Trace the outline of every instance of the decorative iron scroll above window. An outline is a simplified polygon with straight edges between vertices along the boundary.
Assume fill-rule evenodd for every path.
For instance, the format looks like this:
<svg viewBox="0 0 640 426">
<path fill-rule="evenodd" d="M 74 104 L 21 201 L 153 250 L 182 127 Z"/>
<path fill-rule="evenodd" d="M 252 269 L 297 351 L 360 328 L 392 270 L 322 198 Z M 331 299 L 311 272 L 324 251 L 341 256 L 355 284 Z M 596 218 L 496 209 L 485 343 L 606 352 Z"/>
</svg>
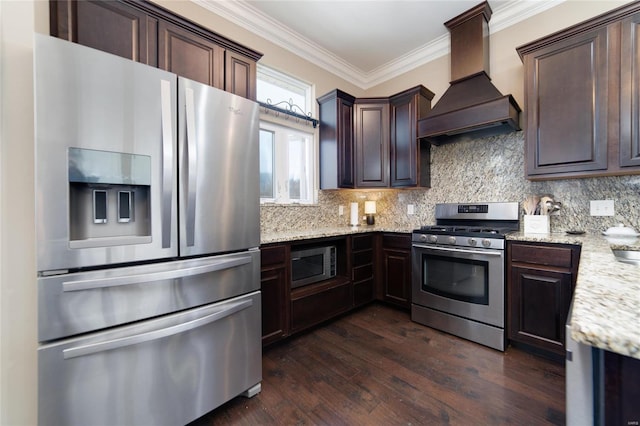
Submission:
<svg viewBox="0 0 640 426">
<path fill-rule="evenodd" d="M 313 125 L 313 129 L 317 127 L 319 121 L 311 116 L 311 112 L 305 113 L 303 109 L 294 103 L 292 99 L 288 101 L 282 101 L 275 104 L 272 103 L 271 99 L 267 99 L 267 102 L 260 101 L 259 104 L 267 114 L 272 113 L 277 117 L 281 114 L 283 114 L 285 119 L 294 118 L 298 124 L 301 121 L 309 122 Z"/>
</svg>

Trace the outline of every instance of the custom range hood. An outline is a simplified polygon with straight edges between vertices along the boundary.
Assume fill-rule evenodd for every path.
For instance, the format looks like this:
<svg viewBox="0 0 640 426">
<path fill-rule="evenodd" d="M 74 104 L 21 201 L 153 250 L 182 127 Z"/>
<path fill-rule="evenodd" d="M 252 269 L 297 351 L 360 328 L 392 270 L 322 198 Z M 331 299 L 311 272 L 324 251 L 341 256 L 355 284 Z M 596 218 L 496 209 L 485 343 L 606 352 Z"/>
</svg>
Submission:
<svg viewBox="0 0 640 426">
<path fill-rule="evenodd" d="M 474 137 L 485 136 L 519 130 L 519 117 L 520 109 L 514 98 L 510 95 L 503 96 L 491 82 L 489 75 L 489 30 L 488 23 L 493 12 L 486 1 L 443 24 L 449 29 L 451 40 L 451 81 L 450 86 L 426 117 L 418 121 L 418 138 L 425 138 L 435 145 L 454 141 L 462 135 Z"/>
</svg>

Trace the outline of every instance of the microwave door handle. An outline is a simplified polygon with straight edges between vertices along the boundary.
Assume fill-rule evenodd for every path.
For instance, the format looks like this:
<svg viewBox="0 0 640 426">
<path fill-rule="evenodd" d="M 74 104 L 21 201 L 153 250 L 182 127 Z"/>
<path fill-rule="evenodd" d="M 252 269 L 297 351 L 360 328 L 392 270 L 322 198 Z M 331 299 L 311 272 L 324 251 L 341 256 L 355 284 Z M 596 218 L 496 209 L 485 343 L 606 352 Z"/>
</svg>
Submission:
<svg viewBox="0 0 640 426">
<path fill-rule="evenodd" d="M 187 147 L 187 186 L 186 190 L 187 194 L 186 221 L 186 246 L 194 246 L 195 234 L 196 191 L 197 177 L 197 155 L 196 151 L 197 147 L 196 134 L 195 111 L 194 91 L 190 88 L 185 88 L 185 111 L 186 125 Z"/>
<path fill-rule="evenodd" d="M 161 216 L 162 248 L 169 248 L 171 244 L 172 204 L 172 196 L 173 190 L 172 186 L 173 178 L 174 162 L 173 151 L 174 153 L 171 93 L 172 93 L 171 82 L 167 80 L 161 80 L 161 114 L 162 136 L 162 172 L 161 205 Z"/>
<path fill-rule="evenodd" d="M 106 341 L 73 347 L 63 350 L 63 359 L 70 359 L 89 355 L 143 343 L 186 332 L 220 320 L 252 306 L 254 300 L 248 299 L 243 301 L 222 307 L 217 311 L 199 318 L 183 323 L 160 329 Z"/>
<path fill-rule="evenodd" d="M 137 284 L 162 280 L 182 278 L 229 269 L 251 263 L 253 258 L 250 256 L 244 256 L 239 258 L 227 259 L 210 264 L 195 267 L 150 273 L 95 279 L 68 281 L 62 283 L 62 292 L 67 292 L 91 290 Z"/>
</svg>

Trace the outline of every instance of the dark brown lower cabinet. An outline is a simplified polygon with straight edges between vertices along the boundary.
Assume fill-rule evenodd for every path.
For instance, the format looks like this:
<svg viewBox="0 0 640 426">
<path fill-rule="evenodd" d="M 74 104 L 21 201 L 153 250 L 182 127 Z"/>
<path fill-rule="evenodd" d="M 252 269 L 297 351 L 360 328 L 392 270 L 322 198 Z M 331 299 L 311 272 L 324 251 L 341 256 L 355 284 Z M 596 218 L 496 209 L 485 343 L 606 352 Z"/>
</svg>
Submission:
<svg viewBox="0 0 640 426">
<path fill-rule="evenodd" d="M 640 421 L 640 359 L 633 358 L 606 351 L 604 351 L 604 424 L 609 425 L 637 425 Z"/>
<path fill-rule="evenodd" d="M 354 302 L 354 306 L 360 306 L 373 300 L 375 296 L 374 285 L 374 234 L 365 234 L 361 235 L 355 235 L 351 236 L 351 276 L 353 284 Z"/>
<path fill-rule="evenodd" d="M 291 290 L 291 332 L 295 332 L 310 327 L 347 311 L 353 308 L 353 287 L 351 282 L 348 278 L 341 277 L 314 285 L 309 285 Z"/>
<path fill-rule="evenodd" d="M 380 253 L 381 257 L 380 261 L 381 273 L 381 296 L 382 300 L 410 310 L 411 300 L 411 234 L 385 234 L 382 235 L 382 241 Z"/>
<path fill-rule="evenodd" d="M 508 294 L 507 313 L 508 336 L 512 343 L 525 345 L 538 352 L 559 360 L 563 358 L 565 353 L 565 326 L 576 280 L 580 248 L 576 246 L 555 244 L 508 242 L 507 249 L 507 290 Z"/>
<path fill-rule="evenodd" d="M 288 261 L 289 257 L 287 245 L 261 247 L 261 273 L 262 319 L 262 340 L 263 346 L 273 343 L 286 337 L 289 333 L 289 273 Z"/>
</svg>

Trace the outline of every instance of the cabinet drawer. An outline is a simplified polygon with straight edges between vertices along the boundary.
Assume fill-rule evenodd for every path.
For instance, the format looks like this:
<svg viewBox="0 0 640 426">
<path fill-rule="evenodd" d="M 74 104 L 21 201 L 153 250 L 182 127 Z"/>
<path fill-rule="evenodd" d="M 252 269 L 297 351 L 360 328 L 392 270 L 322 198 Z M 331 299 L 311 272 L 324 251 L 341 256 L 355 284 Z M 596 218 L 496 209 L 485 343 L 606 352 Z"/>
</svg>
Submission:
<svg viewBox="0 0 640 426">
<path fill-rule="evenodd" d="M 360 266 L 360 267 L 353 268 L 353 280 L 355 281 L 359 281 L 370 278 L 373 276 L 373 267 L 370 263 L 369 265 Z"/>
<path fill-rule="evenodd" d="M 314 325 L 333 317 L 352 308 L 353 304 L 353 286 L 349 280 L 343 282 L 319 292 L 307 295 L 303 297 L 291 300 L 291 318 L 292 330 L 296 331 Z"/>
<path fill-rule="evenodd" d="M 352 236 L 352 251 L 357 251 L 362 250 L 371 249 L 373 245 L 373 236 L 369 234 L 367 235 Z"/>
<path fill-rule="evenodd" d="M 263 247 L 260 249 L 261 253 L 261 265 L 262 267 L 270 265 L 279 264 L 285 263 L 286 259 L 286 250 L 287 246 L 283 245 L 279 245 L 281 246 Z"/>
<path fill-rule="evenodd" d="M 411 236 L 403 234 L 387 234 L 383 236 L 383 248 L 393 248 L 405 250 L 411 250 Z"/>
<path fill-rule="evenodd" d="M 572 249 L 569 247 L 559 247 L 535 245 L 523 244 L 512 244 L 511 249 L 510 258 L 512 262 L 518 262 L 532 264 L 570 268 L 574 266 L 572 262 Z"/>
</svg>

